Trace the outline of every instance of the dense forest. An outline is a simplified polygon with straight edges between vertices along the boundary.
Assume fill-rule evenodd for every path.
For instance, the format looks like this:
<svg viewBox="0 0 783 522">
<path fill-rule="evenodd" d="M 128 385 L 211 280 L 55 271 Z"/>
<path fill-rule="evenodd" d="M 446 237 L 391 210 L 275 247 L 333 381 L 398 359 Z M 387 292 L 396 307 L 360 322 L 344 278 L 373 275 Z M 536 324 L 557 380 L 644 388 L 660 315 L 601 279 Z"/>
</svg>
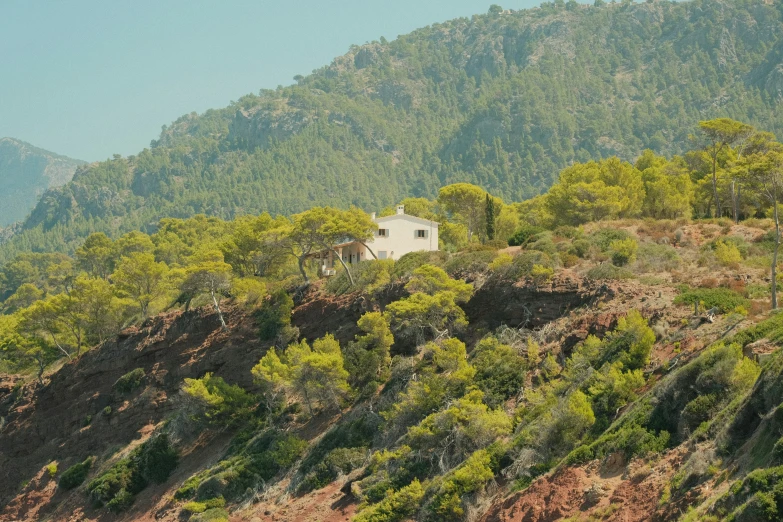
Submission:
<svg viewBox="0 0 783 522">
<path fill-rule="evenodd" d="M 89 233 L 101 231 L 114 238 L 133 229 L 153 232 L 160 217 L 184 218 L 200 213 L 225 219 L 266 211 L 277 216 L 324 204 L 375 210 L 407 196 L 434 197 L 442 185 L 464 181 L 481 185 L 497 197 L 517 201 L 539 194 L 556 180 L 560 169 L 572 163 L 615 156 L 631 162 L 646 148 L 667 157 L 687 151 L 697 121 L 727 115 L 776 133 L 783 129 L 778 103 L 783 89 L 780 4 L 759 1 L 695 1 L 689 2 L 597 3 L 593 6 L 557 2 L 522 11 L 505 11 L 495 6 L 487 14 L 436 24 L 390 41 L 382 40 L 355 47 L 312 75 L 295 77 L 296 84 L 247 96 L 222 109 L 184 116 L 163 130 L 150 148 L 128 158 L 119 157 L 80 168 L 70 184 L 46 193 L 30 216 L 3 236 L 14 235 L 0 247 L 0 261 L 24 251 L 73 251 Z"/>
</svg>

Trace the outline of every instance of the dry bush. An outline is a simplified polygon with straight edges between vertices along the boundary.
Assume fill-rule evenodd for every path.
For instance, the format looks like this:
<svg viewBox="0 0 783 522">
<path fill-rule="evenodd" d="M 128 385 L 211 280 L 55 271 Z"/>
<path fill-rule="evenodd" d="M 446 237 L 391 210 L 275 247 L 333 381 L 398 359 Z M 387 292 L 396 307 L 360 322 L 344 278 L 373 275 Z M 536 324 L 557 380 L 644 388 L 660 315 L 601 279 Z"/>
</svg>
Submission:
<svg viewBox="0 0 783 522">
<path fill-rule="evenodd" d="M 771 309 L 771 303 L 767 300 L 753 300 L 750 304 L 748 311 L 749 317 L 754 317 L 767 314 Z"/>
<path fill-rule="evenodd" d="M 715 288 L 719 286 L 719 283 L 717 279 L 713 277 L 709 277 L 701 280 L 700 284 L 699 282 L 699 287 L 704 288 Z"/>
<path fill-rule="evenodd" d="M 741 294 L 746 295 L 746 285 L 744 280 L 732 278 L 726 278 L 721 282 L 720 286 L 728 288 L 736 292 Z"/>
</svg>

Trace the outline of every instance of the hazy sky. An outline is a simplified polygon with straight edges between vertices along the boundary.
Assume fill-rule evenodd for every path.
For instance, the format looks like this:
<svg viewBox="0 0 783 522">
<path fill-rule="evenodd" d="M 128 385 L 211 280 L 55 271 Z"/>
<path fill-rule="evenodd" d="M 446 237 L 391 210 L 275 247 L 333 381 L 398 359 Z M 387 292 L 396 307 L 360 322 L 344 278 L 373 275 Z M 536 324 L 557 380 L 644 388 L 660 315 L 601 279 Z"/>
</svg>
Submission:
<svg viewBox="0 0 783 522">
<path fill-rule="evenodd" d="M 307 74 L 346 52 L 351 44 L 361 44 L 385 36 L 389 40 L 423 26 L 461 16 L 486 12 L 492 0 L 327 0 L 269 1 L 135 0 L 129 1 L 81 0 L 1 0 L 0 5 L 0 136 L 14 137 L 58 153 L 90 161 L 105 159 L 113 154 L 135 154 L 157 138 L 161 127 L 186 113 L 221 107 L 245 94 L 292 83 L 295 74 Z M 539 0 L 514 0 L 513 5 L 498 2 L 508 9 L 538 5 Z"/>
<path fill-rule="evenodd" d="M 307 74 L 346 52 L 351 44 L 361 44 L 385 36 L 388 40 L 417 28 L 457 17 L 486 12 L 492 2 L 510 9 L 538 5 L 541 0 L 514 0 L 513 4 L 486 0 L 255 0 L 142 0 L 122 1 L 88 0 L 1 0 L 0 5 L 0 136 L 14 137 L 58 153 L 90 161 L 106 159 L 115 153 L 136 154 L 158 136 L 162 126 L 189 112 L 222 107 L 245 94 L 292 83 L 295 74 Z"/>
</svg>

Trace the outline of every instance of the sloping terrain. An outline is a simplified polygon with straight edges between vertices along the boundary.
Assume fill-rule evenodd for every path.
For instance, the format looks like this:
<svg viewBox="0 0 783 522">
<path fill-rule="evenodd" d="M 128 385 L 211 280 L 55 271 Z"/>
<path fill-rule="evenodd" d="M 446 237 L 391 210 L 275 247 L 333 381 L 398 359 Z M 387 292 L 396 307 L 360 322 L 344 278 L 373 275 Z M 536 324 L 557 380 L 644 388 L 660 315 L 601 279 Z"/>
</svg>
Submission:
<svg viewBox="0 0 783 522">
<path fill-rule="evenodd" d="M 550 355 L 566 368 L 589 335 L 607 338 L 627 315 L 636 309 L 657 333 L 646 374 L 649 378 L 636 401 L 618 409 L 606 430 L 585 450 L 578 448 L 550 472 L 529 478 L 517 474 L 520 455 L 515 456 L 482 490 L 467 499 L 468 519 L 490 521 L 614 520 L 618 521 L 677 520 L 689 509 L 701 505 L 699 513 L 716 512 L 715 499 L 728 490 L 729 483 L 773 462 L 769 454 L 778 435 L 777 420 L 769 414 L 781 400 L 778 351 L 770 357 L 754 389 L 713 417 L 694 438 L 683 427 L 692 395 L 683 389 L 702 382 L 722 365 L 709 362 L 721 349 L 704 349 L 717 341 L 736 337 L 751 358 L 758 339 L 775 338 L 766 315 L 721 315 L 713 322 L 693 315 L 690 307 L 672 305 L 678 293 L 672 286 L 629 280 L 595 280 L 583 277 L 580 267 L 560 271 L 548 284 L 523 279 L 508 282 L 477 274 L 476 293 L 464 306 L 472 327 L 461 335 L 471 346 L 489 332 L 525 333 L 541 342 L 542 355 Z M 229 328 L 225 331 L 211 309 L 167 313 L 151 319 L 52 372 L 42 385 L 11 380 L 0 382 L 0 506 L 0 521 L 77 520 L 200 520 L 180 494 L 191 480 L 228 462 L 254 427 L 192 424 L 192 405 L 181 391 L 185 380 L 211 373 L 254 393 L 259 391 L 250 371 L 274 341 L 259 341 L 257 315 L 233 305 L 225 312 Z M 314 416 L 291 413 L 282 417 L 281 431 L 307 443 L 307 448 L 289 469 L 280 469 L 262 489 L 229 507 L 229 521 L 339 521 L 352 519 L 362 504 L 355 494 L 373 466 L 365 454 L 361 465 L 310 490 L 301 487 L 306 467 L 325 458 L 318 448 L 366 429 L 362 424 L 383 408 L 384 397 L 395 386 L 393 378 L 379 394 L 340 411 L 324 410 Z M 165 481 L 144 488 L 124 513 L 93 505 L 83 485 L 69 491 L 57 485 L 64 470 L 90 456 L 95 458 L 86 481 L 97 478 L 162 430 L 169 433 L 179 451 L 179 463 Z M 331 332 L 344 346 L 360 332 L 355 323 L 366 312 L 384 308 L 408 294 L 397 284 L 371 296 L 356 293 L 334 296 L 315 285 L 297 296 L 291 323 L 309 341 Z M 674 440 L 663 451 L 646 454 L 620 449 L 615 441 L 630 426 L 654 426 L 670 429 Z M 697 246 L 720 230 L 717 225 L 685 225 L 682 232 Z M 395 448 L 395 435 L 373 429 L 369 434 L 373 451 Z M 117 387 L 120 378 L 139 367 L 145 372 L 139 386 L 128 392 Z M 672 275 L 692 281 L 711 276 L 732 277 L 732 271 L 706 269 Z M 729 233 L 757 237 L 760 230 L 736 225 Z M 725 513 L 745 500 L 724 497 Z M 523 406 L 519 396 L 504 406 L 507 412 Z M 546 367 L 545 357 L 531 376 L 540 380 Z M 747 284 L 757 281 L 764 273 L 751 271 Z M 641 234 L 638 224 L 624 226 Z M 55 479 L 47 469 L 56 462 Z"/>
</svg>

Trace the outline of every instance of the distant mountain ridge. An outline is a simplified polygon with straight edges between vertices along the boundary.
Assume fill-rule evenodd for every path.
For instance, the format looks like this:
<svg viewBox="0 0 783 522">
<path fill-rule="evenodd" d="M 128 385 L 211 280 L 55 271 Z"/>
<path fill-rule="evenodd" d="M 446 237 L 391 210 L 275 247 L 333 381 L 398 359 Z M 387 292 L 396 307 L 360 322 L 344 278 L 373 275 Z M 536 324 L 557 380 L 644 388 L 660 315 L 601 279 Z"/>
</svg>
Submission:
<svg viewBox="0 0 783 522">
<path fill-rule="evenodd" d="M 161 217 L 186 217 L 199 213 L 226 218 L 248 213 L 290 214 L 318 205 L 357 206 L 374 211 L 408 196 L 432 197 L 443 184 L 470 181 L 511 202 L 544 192 L 568 164 L 615 155 L 631 161 L 647 148 L 671 157 L 691 149 L 688 139 L 700 120 L 728 116 L 783 136 L 783 3 L 764 0 L 705 0 L 602 3 L 593 6 L 561 1 L 519 11 L 497 11 L 436 24 L 397 38 L 358 46 L 308 76 L 296 76 L 294 85 L 243 97 L 224 108 L 186 115 L 164 128 L 159 138 L 138 155 L 95 163 L 79 170 L 70 183 L 48 191 L 22 226 L 0 246 L 0 263 L 25 250 L 72 251 L 89 232 L 102 231 L 113 236 L 135 229 L 152 231 Z"/>
<path fill-rule="evenodd" d="M 24 219 L 35 206 L 42 194 L 48 189 L 62 186 L 71 180 L 78 166 L 85 164 L 85 162 L 60 155 L 34 146 L 21 140 L 0 137 L 0 228 Z"/>
</svg>

